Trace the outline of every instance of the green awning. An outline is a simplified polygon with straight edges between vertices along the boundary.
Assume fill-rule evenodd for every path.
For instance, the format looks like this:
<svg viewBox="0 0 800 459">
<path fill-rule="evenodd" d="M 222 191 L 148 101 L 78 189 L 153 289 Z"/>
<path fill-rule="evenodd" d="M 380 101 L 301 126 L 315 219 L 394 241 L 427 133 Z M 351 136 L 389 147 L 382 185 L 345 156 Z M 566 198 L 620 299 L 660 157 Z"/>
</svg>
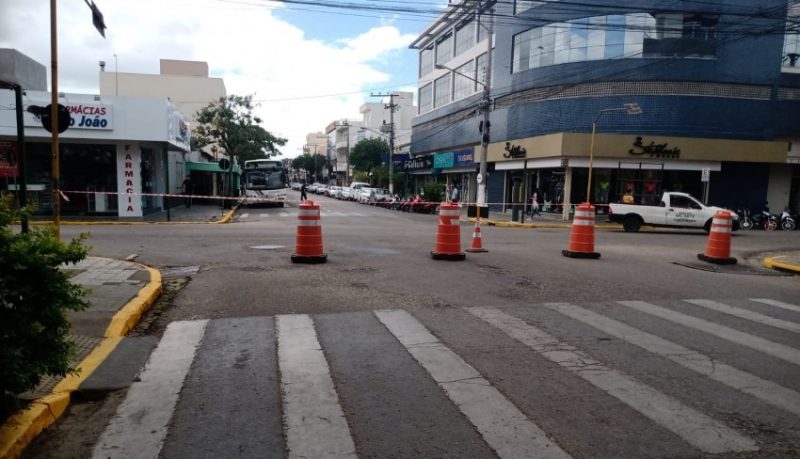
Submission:
<svg viewBox="0 0 800 459">
<path fill-rule="evenodd" d="M 191 171 L 208 172 L 223 173 L 227 173 L 230 171 L 221 169 L 217 163 L 193 162 L 185 162 L 185 170 L 188 174 Z M 241 175 L 241 170 L 238 164 L 234 164 L 233 169 L 233 173 L 237 175 Z"/>
</svg>

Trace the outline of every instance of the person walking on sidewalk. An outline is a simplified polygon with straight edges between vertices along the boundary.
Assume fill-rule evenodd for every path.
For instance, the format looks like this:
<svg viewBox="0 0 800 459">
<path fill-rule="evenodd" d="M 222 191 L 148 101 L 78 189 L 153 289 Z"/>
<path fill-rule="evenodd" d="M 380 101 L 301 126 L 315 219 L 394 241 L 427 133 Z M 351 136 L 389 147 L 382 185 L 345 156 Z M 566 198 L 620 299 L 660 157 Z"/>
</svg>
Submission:
<svg viewBox="0 0 800 459">
<path fill-rule="evenodd" d="M 459 191 L 456 185 L 453 185 L 452 190 L 450 196 L 450 200 L 454 203 L 458 203 L 459 199 Z"/>
<path fill-rule="evenodd" d="M 184 201 L 186 208 L 191 208 L 191 196 L 193 193 L 193 185 L 190 176 L 187 176 L 184 180 L 182 184 L 182 192 L 185 196 Z"/>
<path fill-rule="evenodd" d="M 537 192 L 533 192 L 530 199 L 531 199 L 530 206 L 530 217 L 532 218 L 537 215 L 541 217 L 540 208 L 538 201 L 538 194 Z"/>
<path fill-rule="evenodd" d="M 301 191 L 300 200 L 301 202 L 307 200 L 306 188 L 306 184 L 304 181 L 301 186 L 300 193 Z"/>
</svg>

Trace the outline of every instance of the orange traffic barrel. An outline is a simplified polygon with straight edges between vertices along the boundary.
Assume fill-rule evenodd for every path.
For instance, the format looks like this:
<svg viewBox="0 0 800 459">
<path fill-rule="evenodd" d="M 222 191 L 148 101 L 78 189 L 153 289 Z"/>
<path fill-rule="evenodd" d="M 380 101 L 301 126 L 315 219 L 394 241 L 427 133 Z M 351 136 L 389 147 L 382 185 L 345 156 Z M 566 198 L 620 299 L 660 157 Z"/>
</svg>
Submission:
<svg viewBox="0 0 800 459">
<path fill-rule="evenodd" d="M 447 202 L 440 205 L 438 227 L 435 248 L 431 253 L 433 259 L 442 260 L 458 261 L 465 260 L 465 253 L 461 250 L 460 239 L 460 205 L 456 203 Z"/>
<path fill-rule="evenodd" d="M 568 249 L 562 250 L 562 254 L 567 257 L 576 258 L 598 259 L 602 255 L 594 251 L 594 236 L 595 214 L 595 207 L 588 202 L 579 205 L 575 211 Z"/>
<path fill-rule="evenodd" d="M 323 250 L 322 229 L 320 219 L 320 204 L 312 201 L 305 201 L 299 205 L 298 222 L 296 238 L 296 251 L 291 257 L 292 263 L 325 263 L 327 260 L 327 255 Z"/>
<path fill-rule="evenodd" d="M 482 247 L 482 241 L 480 225 L 480 221 L 476 220 L 473 232 L 472 239 L 471 247 L 466 249 L 467 252 L 477 253 L 488 252 L 488 250 Z"/>
<path fill-rule="evenodd" d="M 717 211 L 713 218 L 705 251 L 705 253 L 697 255 L 699 260 L 717 264 L 733 264 L 737 263 L 737 259 L 730 256 L 731 251 L 732 217 L 730 211 Z"/>
</svg>

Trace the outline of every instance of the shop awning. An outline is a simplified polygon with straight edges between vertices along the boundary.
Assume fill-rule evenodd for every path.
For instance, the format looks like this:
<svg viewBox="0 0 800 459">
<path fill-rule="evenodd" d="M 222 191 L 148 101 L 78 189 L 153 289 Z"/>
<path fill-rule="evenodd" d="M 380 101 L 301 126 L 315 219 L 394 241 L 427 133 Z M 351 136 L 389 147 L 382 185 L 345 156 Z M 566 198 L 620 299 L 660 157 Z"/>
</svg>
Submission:
<svg viewBox="0 0 800 459">
<path fill-rule="evenodd" d="M 628 159 L 594 159 L 593 164 L 593 169 L 657 169 L 670 170 L 701 171 L 706 168 L 712 171 L 721 171 L 721 163 L 713 161 L 687 161 L 673 160 L 661 162 L 653 161 L 632 161 Z M 567 162 L 570 167 L 579 168 L 588 168 L 589 158 L 558 158 L 528 159 L 527 169 L 560 168 Z M 524 166 L 524 160 L 495 162 L 495 170 L 521 170 Z"/>
</svg>

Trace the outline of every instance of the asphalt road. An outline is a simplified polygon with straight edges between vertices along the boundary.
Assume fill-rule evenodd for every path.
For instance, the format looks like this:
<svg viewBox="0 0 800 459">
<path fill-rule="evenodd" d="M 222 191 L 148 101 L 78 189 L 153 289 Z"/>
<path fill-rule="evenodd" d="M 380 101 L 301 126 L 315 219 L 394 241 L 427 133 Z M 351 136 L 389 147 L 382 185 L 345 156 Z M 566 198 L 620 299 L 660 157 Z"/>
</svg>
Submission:
<svg viewBox="0 0 800 459">
<path fill-rule="evenodd" d="M 780 275 L 759 267 L 764 254 L 800 248 L 800 232 L 737 232 L 732 242 L 739 265 L 715 271 L 695 258 L 705 247 L 705 233 L 692 231 L 641 232 L 601 231 L 595 235 L 599 261 L 564 258 L 569 230 L 483 227 L 483 243 L 489 253 L 470 254 L 461 262 L 431 260 L 437 216 L 410 214 L 320 197 L 327 264 L 299 265 L 290 263 L 296 229 L 296 201 L 286 209 L 241 209 L 233 225 L 92 226 L 92 254 L 119 258 L 138 253 L 137 261 L 160 268 L 166 276 L 190 278 L 167 304 L 161 306 L 142 331 L 161 340 L 148 365 L 128 391 L 74 406 L 54 433 L 46 434 L 27 454 L 36 457 L 123 457 L 158 450 L 162 457 L 273 457 L 282 455 L 317 457 L 707 457 L 797 457 L 800 450 L 800 284 L 797 277 Z M 467 246 L 473 227 L 462 225 L 462 244 Z M 75 235 L 81 228 L 65 227 L 63 235 Z"/>
</svg>

